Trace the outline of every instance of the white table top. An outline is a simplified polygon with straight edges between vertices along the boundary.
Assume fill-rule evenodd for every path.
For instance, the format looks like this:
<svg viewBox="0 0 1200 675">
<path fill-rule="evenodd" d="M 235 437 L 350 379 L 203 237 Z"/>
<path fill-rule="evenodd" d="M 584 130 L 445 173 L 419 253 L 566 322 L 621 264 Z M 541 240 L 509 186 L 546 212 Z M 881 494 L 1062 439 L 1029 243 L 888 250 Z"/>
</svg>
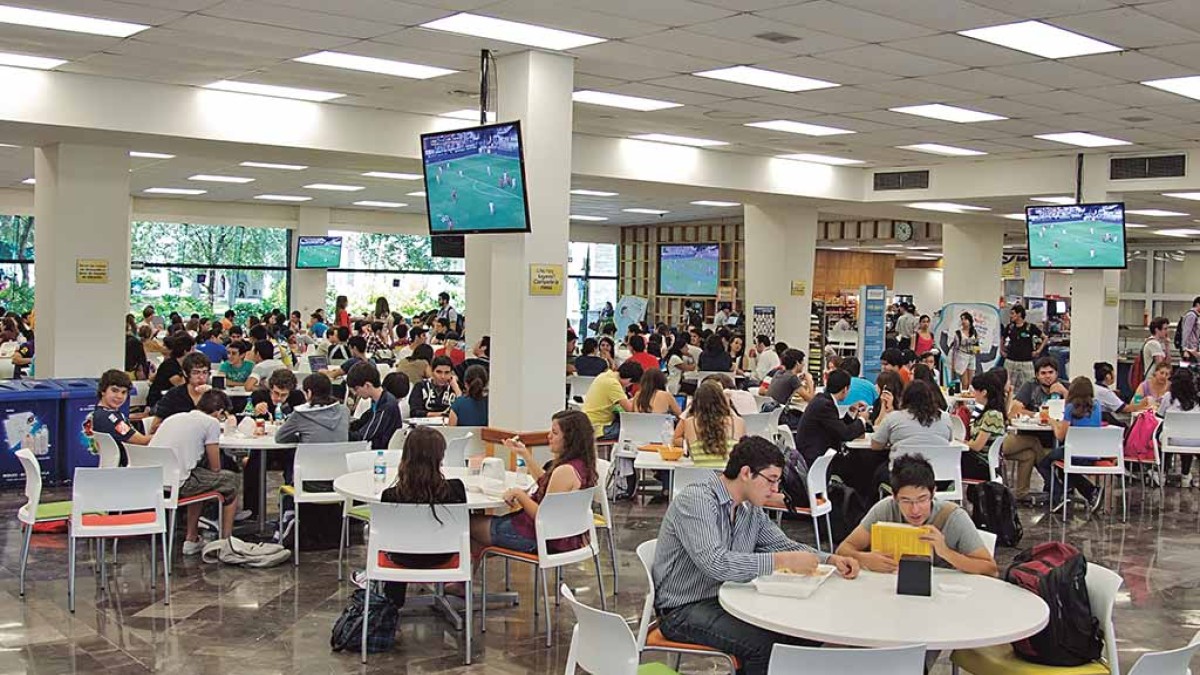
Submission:
<svg viewBox="0 0 1200 675">
<path fill-rule="evenodd" d="M 249 437 L 238 434 L 232 434 L 222 433 L 220 440 L 220 448 L 236 449 L 278 450 L 295 448 L 297 444 L 293 443 L 279 443 L 275 441 L 273 434 L 256 437 Z"/>
<path fill-rule="evenodd" d="M 431 417 L 417 418 L 411 417 L 404 420 L 404 423 L 411 426 L 445 426 L 448 418 L 440 416 L 438 417 Z"/>
<path fill-rule="evenodd" d="M 848 581 L 834 574 L 810 598 L 802 599 L 759 594 L 752 585 L 725 583 L 718 596 L 722 607 L 733 616 L 757 626 L 791 636 L 835 644 L 866 647 L 888 647 L 925 643 L 930 651 L 975 648 L 1008 643 L 1035 634 L 1048 624 L 1048 607 L 1039 596 L 995 578 L 938 569 L 934 571 L 932 597 L 904 596 L 895 594 L 896 575 L 862 571 L 858 579 Z"/>
<path fill-rule="evenodd" d="M 871 436 L 868 435 L 846 442 L 845 445 L 848 449 L 871 449 Z M 953 441 L 949 444 L 960 448 L 963 452 L 969 449 L 965 442 L 959 441 Z"/>
<path fill-rule="evenodd" d="M 660 470 L 673 471 L 678 468 L 689 468 L 695 466 L 691 458 L 682 458 L 676 461 L 665 461 L 658 452 L 638 450 L 634 463 L 635 470 Z"/>
<path fill-rule="evenodd" d="M 1018 432 L 1053 432 L 1053 427 L 1047 424 L 1043 425 L 1031 418 L 1023 418 L 1018 417 L 1010 419 L 1009 429 Z"/>
<path fill-rule="evenodd" d="M 382 490 L 375 485 L 373 470 L 346 473 L 334 480 L 334 490 L 343 496 L 360 502 L 379 503 Z M 480 475 L 468 475 L 468 468 L 460 468 L 442 467 L 442 473 L 447 478 L 459 478 L 467 488 L 467 504 L 470 509 L 492 509 L 507 508 L 502 498 L 487 496 L 478 490 L 481 479 Z M 521 485 L 532 487 L 534 482 L 530 476 L 514 472 L 506 472 L 506 483 L 514 486 Z M 391 485 L 397 476 L 394 470 L 389 472 L 384 485 Z"/>
</svg>

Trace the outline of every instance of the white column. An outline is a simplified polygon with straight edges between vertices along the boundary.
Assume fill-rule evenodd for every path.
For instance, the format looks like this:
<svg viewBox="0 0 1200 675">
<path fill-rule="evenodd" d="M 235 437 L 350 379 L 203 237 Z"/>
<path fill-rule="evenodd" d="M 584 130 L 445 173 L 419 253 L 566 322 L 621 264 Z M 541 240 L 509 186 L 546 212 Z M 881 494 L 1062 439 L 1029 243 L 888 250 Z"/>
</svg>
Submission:
<svg viewBox="0 0 1200 675">
<path fill-rule="evenodd" d="M 981 303 L 996 305 L 1002 293 L 1002 265 L 1004 230 L 1002 225 L 975 225 L 944 223 L 942 228 L 944 253 L 943 303 Z"/>
<path fill-rule="evenodd" d="M 291 309 L 300 311 L 303 319 L 307 324 L 308 317 L 318 308 L 325 308 L 330 320 L 334 319 L 329 313 L 331 308 L 326 308 L 327 271 L 323 269 L 299 269 L 293 268 L 291 277 L 290 300 Z M 299 236 L 327 236 L 330 228 L 331 209 L 315 207 L 299 207 L 298 218 L 293 239 Z M 295 243 L 293 243 L 292 258 L 294 263 L 296 252 Z"/>
<path fill-rule="evenodd" d="M 35 246 L 35 291 L 36 333 L 35 374 L 37 378 L 96 377 L 106 369 L 124 367 L 124 315 L 129 312 L 130 276 L 130 198 L 128 149 L 70 144 L 59 144 L 35 148 L 35 215 L 37 231 Z M 76 273 L 82 261 L 97 261 L 107 265 L 107 278 L 95 283 L 81 283 Z"/>
<path fill-rule="evenodd" d="M 816 208 L 784 205 L 745 204 L 744 211 L 746 297 L 742 310 L 747 324 L 747 340 L 753 340 L 753 308 L 757 305 L 774 306 L 776 314 L 776 341 L 782 340 L 792 347 L 808 353 L 812 291 L 818 225 Z M 804 281 L 805 289 L 804 295 L 792 295 L 792 281 Z"/>
<path fill-rule="evenodd" d="M 483 335 L 490 335 L 491 325 L 492 245 L 491 235 L 465 235 L 465 287 L 466 331 L 469 337 L 468 342 L 473 346 Z"/>
<path fill-rule="evenodd" d="M 1102 360 L 1117 365 L 1119 310 L 1119 300 L 1111 306 L 1106 303 L 1106 294 L 1119 298 L 1120 270 L 1077 270 L 1071 277 L 1071 331 L 1069 373 L 1070 378 L 1081 376 L 1092 377 L 1094 363 Z M 1105 187 L 1108 171 L 1108 155 L 1090 155 L 1085 157 L 1082 203 L 1119 201 L 1120 195 L 1107 193 Z"/>
<path fill-rule="evenodd" d="M 493 354 L 490 393 L 490 422 L 492 426 L 522 431 L 549 429 L 551 414 L 563 408 L 565 375 L 565 332 L 567 307 L 565 274 L 568 252 L 568 227 L 571 162 L 573 60 L 569 56 L 531 51 L 506 56 L 498 60 L 498 121 L 521 120 L 531 230 L 530 234 L 492 235 L 490 334 Z M 564 292 L 556 296 L 529 296 L 529 264 L 562 264 L 564 272 Z M 469 318 L 480 310 L 469 300 Z"/>
</svg>

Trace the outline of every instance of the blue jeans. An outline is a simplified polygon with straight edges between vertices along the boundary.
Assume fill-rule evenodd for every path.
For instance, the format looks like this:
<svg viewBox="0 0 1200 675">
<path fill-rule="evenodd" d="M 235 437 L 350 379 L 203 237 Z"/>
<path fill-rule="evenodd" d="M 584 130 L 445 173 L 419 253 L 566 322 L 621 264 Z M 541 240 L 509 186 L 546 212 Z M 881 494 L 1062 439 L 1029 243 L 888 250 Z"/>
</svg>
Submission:
<svg viewBox="0 0 1200 675">
<path fill-rule="evenodd" d="M 505 516 L 493 517 L 489 526 L 491 541 L 493 545 L 514 550 L 530 553 L 537 552 L 537 541 L 526 537 L 516 531 L 513 521 L 517 514 L 511 514 Z"/>
<path fill-rule="evenodd" d="M 620 420 L 618 416 L 612 423 L 604 427 L 602 434 L 597 440 L 600 441 L 614 441 L 618 439 L 620 431 Z"/>
<path fill-rule="evenodd" d="M 1037 468 L 1045 483 L 1046 489 L 1050 490 L 1051 482 L 1050 478 L 1052 469 L 1056 473 L 1055 486 L 1061 489 L 1064 485 L 1064 474 L 1054 467 L 1054 462 L 1065 460 L 1065 450 L 1061 442 L 1047 456 L 1037 463 Z M 1073 488 L 1089 501 L 1097 488 L 1085 478 L 1079 475 L 1071 477 L 1069 488 Z M 1076 457 L 1074 466 L 1079 466 L 1093 464 L 1095 461 Z M 1055 504 L 1058 498 L 1052 493 L 1050 497 L 1051 504 Z M 1063 490 L 1063 495 L 1069 494 L 1070 490 Z"/>
<path fill-rule="evenodd" d="M 816 647 L 819 643 L 783 635 L 754 626 L 732 616 L 721 607 L 716 597 L 677 607 L 660 618 L 659 626 L 664 636 L 671 640 L 705 645 L 735 656 L 741 661 L 740 675 L 766 675 L 773 645 L 777 643 Z"/>
</svg>

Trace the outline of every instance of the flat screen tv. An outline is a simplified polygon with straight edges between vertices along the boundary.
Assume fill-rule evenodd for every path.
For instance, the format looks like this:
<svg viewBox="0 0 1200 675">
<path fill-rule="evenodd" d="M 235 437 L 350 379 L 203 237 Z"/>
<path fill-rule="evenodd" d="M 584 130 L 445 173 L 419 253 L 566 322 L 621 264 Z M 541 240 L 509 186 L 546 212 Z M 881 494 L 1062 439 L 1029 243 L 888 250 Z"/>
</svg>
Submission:
<svg viewBox="0 0 1200 675">
<path fill-rule="evenodd" d="M 1073 269 L 1124 269 L 1126 265 L 1125 210 L 1124 202 L 1026 207 L 1026 223 L 1030 269 L 1066 268 Z"/>
<path fill-rule="evenodd" d="M 341 265 L 342 242 L 342 236 L 298 236 L 296 263 L 296 268 L 337 268 Z"/>
<path fill-rule="evenodd" d="M 452 233 L 456 234 L 528 232 L 530 228 L 520 126 L 519 121 L 444 132 L 422 134 L 421 140 L 429 230 L 431 234 Z"/>
<path fill-rule="evenodd" d="M 658 295 L 683 296 L 716 296 L 718 287 L 720 248 L 719 244 L 659 244 Z"/>
</svg>

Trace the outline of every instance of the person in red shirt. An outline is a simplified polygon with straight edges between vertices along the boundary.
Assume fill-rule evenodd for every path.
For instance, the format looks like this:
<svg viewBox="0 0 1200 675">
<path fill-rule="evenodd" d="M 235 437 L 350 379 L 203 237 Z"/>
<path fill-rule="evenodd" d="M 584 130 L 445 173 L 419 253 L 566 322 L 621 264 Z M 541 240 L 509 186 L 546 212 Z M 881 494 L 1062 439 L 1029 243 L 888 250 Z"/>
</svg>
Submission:
<svg viewBox="0 0 1200 675">
<path fill-rule="evenodd" d="M 443 334 L 442 339 L 443 346 L 435 352 L 435 356 L 448 356 L 456 369 L 467 358 L 463 349 L 457 347 L 460 337 L 457 333 L 450 331 Z"/>
<path fill-rule="evenodd" d="M 656 369 L 660 368 L 659 360 L 651 354 L 646 351 L 646 342 L 644 336 L 637 334 L 629 337 L 628 343 L 631 353 L 629 360 L 637 363 L 642 366 L 643 371 Z"/>
</svg>

